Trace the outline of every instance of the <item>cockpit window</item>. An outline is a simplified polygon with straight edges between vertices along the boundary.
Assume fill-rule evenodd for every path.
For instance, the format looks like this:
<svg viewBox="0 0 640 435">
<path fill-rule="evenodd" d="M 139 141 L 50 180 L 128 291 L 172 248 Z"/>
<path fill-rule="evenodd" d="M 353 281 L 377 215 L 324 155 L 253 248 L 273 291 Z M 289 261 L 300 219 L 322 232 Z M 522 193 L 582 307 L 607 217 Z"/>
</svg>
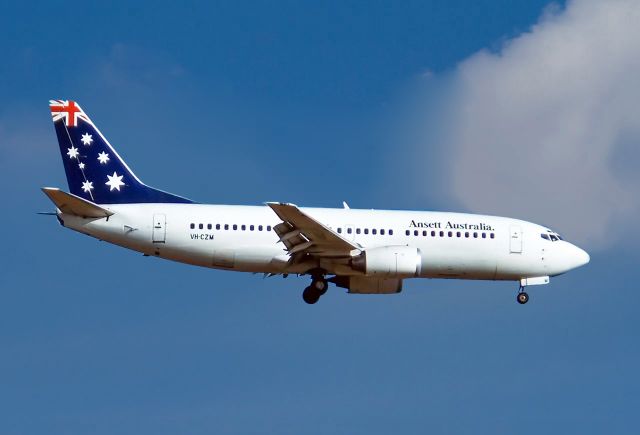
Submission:
<svg viewBox="0 0 640 435">
<path fill-rule="evenodd" d="M 543 233 L 541 234 L 541 238 L 548 240 L 552 242 L 555 242 L 563 239 L 560 235 L 549 230 L 547 230 L 547 233 Z"/>
</svg>

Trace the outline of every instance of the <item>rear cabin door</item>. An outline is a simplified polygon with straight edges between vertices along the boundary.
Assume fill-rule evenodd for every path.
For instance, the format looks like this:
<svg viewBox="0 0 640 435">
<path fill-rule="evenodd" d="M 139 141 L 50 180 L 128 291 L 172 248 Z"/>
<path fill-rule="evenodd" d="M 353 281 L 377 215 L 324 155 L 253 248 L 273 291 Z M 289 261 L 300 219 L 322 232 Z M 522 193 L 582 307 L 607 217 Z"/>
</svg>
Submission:
<svg viewBox="0 0 640 435">
<path fill-rule="evenodd" d="M 165 243 L 166 237 L 166 214 L 154 214 L 153 219 L 152 239 L 153 243 Z"/>
<path fill-rule="evenodd" d="M 523 252 L 522 229 L 520 226 L 510 226 L 510 252 L 519 254 Z"/>
</svg>

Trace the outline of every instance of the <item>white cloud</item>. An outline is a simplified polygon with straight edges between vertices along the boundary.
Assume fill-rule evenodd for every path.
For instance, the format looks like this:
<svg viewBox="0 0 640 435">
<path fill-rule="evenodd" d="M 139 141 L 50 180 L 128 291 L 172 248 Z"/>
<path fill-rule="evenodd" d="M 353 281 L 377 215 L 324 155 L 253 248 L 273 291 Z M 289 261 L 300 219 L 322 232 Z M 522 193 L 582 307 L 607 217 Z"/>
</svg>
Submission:
<svg viewBox="0 0 640 435">
<path fill-rule="evenodd" d="M 452 74 L 451 85 L 445 96 L 446 112 L 438 139 L 444 148 L 449 170 L 442 171 L 440 183 L 450 189 L 448 193 L 469 210 L 518 217 L 554 227 L 572 239 L 591 248 L 605 246 L 619 224 L 637 220 L 639 212 L 640 178 L 636 173 L 640 144 L 640 0 L 577 0 L 569 2 L 565 9 L 550 8 L 530 31 L 506 42 L 499 52 L 482 51 L 463 61 Z"/>
</svg>

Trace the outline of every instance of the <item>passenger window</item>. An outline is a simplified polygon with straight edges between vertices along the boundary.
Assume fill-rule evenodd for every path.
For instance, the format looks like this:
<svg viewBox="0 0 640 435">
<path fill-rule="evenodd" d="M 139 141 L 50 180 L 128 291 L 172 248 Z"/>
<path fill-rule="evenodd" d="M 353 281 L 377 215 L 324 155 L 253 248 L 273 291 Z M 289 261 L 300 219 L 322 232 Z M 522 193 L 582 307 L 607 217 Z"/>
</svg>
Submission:
<svg viewBox="0 0 640 435">
<path fill-rule="evenodd" d="M 340 235 L 342 232 L 342 228 L 338 228 L 337 231 Z"/>
<path fill-rule="evenodd" d="M 263 231 L 263 226 L 261 225 L 258 226 L 258 231 Z"/>
<path fill-rule="evenodd" d="M 491 239 L 494 239 L 495 238 L 495 234 L 493 233 L 491 233 L 490 236 Z"/>
<path fill-rule="evenodd" d="M 474 238 L 477 238 L 478 237 L 478 233 L 476 232 L 474 232 L 473 235 Z"/>
<path fill-rule="evenodd" d="M 448 232 L 448 237 L 452 237 L 453 235 L 453 233 L 452 232 Z"/>
<path fill-rule="evenodd" d="M 234 231 L 238 229 L 237 223 L 236 225 L 235 223 L 232 227 Z"/>
<path fill-rule="evenodd" d="M 376 235 L 377 233 L 377 229 L 372 229 L 372 235 Z"/>
<path fill-rule="evenodd" d="M 190 224 L 190 229 L 195 229 L 195 224 L 193 223 Z"/>
<path fill-rule="evenodd" d="M 361 233 L 361 229 L 360 228 L 356 228 L 356 234 L 360 234 Z"/>
<path fill-rule="evenodd" d="M 482 233 L 482 238 L 485 239 L 486 237 L 486 233 Z"/>
<path fill-rule="evenodd" d="M 352 234 L 353 231 L 352 228 L 348 227 L 350 228 L 347 228 L 347 232 L 348 234 Z"/>
<path fill-rule="evenodd" d="M 369 229 L 367 228 L 364 229 L 364 234 L 367 235 L 369 234 Z"/>
<path fill-rule="evenodd" d="M 227 224 L 225 224 L 224 227 L 225 230 L 229 230 L 229 225 Z"/>
<path fill-rule="evenodd" d="M 204 227 L 204 226 L 201 222 L 199 225 L 199 229 L 201 229 L 201 231 Z"/>
<path fill-rule="evenodd" d="M 418 230 L 414 230 L 414 236 L 418 236 L 419 235 L 419 231 Z"/>
<path fill-rule="evenodd" d="M 410 230 L 406 230 L 405 233 L 406 236 L 410 236 Z"/>
<path fill-rule="evenodd" d="M 391 228 L 388 233 L 389 235 L 393 235 L 393 231 Z"/>
<path fill-rule="evenodd" d="M 220 224 L 216 224 L 216 230 L 220 230 L 221 226 Z"/>
<path fill-rule="evenodd" d="M 208 230 L 211 230 L 212 228 L 212 224 L 208 224 L 207 227 Z"/>
<path fill-rule="evenodd" d="M 266 227 L 267 231 L 271 231 L 271 229 L 272 229 L 270 225 L 269 225 Z"/>
<path fill-rule="evenodd" d="M 469 233 L 467 232 L 465 232 L 465 238 L 469 238 Z"/>
<path fill-rule="evenodd" d="M 385 235 L 385 230 L 383 229 L 381 229 L 380 232 L 381 235 Z"/>
<path fill-rule="evenodd" d="M 424 238 L 425 237 L 426 237 L 428 233 L 426 230 L 423 230 L 422 234 Z"/>
<path fill-rule="evenodd" d="M 459 239 L 461 237 L 461 233 L 459 232 L 457 232 L 456 235 Z"/>
<path fill-rule="evenodd" d="M 254 225 L 250 225 L 249 229 L 251 230 L 249 231 L 254 231 L 255 228 Z"/>
<path fill-rule="evenodd" d="M 439 235 L 441 236 L 439 237 L 444 237 L 444 232 L 442 231 L 440 231 Z"/>
</svg>

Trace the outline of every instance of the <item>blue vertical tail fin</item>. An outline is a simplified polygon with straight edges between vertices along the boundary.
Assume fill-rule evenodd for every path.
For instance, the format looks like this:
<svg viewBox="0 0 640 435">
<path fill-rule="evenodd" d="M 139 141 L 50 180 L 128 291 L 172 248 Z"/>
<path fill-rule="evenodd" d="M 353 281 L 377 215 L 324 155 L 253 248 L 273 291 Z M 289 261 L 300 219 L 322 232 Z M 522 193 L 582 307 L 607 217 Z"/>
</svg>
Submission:
<svg viewBox="0 0 640 435">
<path fill-rule="evenodd" d="M 70 192 L 75 195 L 98 204 L 139 203 L 192 203 L 188 199 L 147 186 L 135 175 L 91 120 L 76 102 L 64 100 L 50 100 L 50 107 L 61 153 Z"/>
</svg>

